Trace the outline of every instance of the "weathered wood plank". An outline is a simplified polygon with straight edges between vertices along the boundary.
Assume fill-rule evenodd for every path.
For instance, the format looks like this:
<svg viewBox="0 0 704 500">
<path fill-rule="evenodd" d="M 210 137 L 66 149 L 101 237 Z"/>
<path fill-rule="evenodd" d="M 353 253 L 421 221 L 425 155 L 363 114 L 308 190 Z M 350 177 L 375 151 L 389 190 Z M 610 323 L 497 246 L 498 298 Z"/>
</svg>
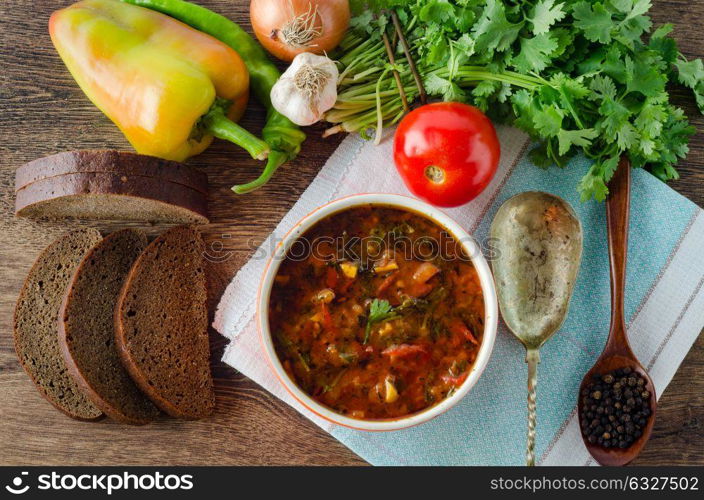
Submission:
<svg viewBox="0 0 704 500">
<path fill-rule="evenodd" d="M 113 125 L 83 97 L 53 49 L 45 26 L 51 11 L 69 4 L 71 0 L 6 0 L 0 3 L 0 106 L 0 228 L 0 434 L 1 464 L 360 464 L 364 462 L 297 413 L 218 360 L 226 342 L 213 331 L 211 336 L 218 403 L 217 414 L 202 422 L 165 421 L 140 428 L 127 427 L 108 421 L 92 425 L 67 420 L 40 398 L 17 362 L 12 345 L 11 324 L 14 301 L 25 275 L 39 251 L 70 225 L 59 223 L 34 223 L 12 217 L 14 169 L 26 161 L 60 151 L 83 148 L 129 149 L 129 145 Z M 307 144 L 297 160 L 281 169 L 272 183 L 247 197 L 233 197 L 228 187 L 255 178 L 261 166 L 235 147 L 220 141 L 191 162 L 209 173 L 211 188 L 210 203 L 213 223 L 205 228 L 207 242 L 229 255 L 225 262 L 210 265 L 211 312 L 228 281 L 296 200 L 340 141 L 338 137 L 323 141 L 320 127 L 310 130 Z M 639 464 L 704 463 L 704 379 L 700 376 L 704 363 L 704 341 L 700 338 L 662 399 L 656 430 Z M 676 34 L 686 55 L 704 55 L 704 1 L 671 0 L 656 2 L 654 14 L 655 23 L 676 22 Z M 704 202 L 704 134 L 700 133 L 693 139 L 690 156 L 680 169 L 683 178 L 672 186 L 702 206 Z M 199 0 L 204 4 L 248 27 L 247 0 Z M 252 104 L 242 122 L 247 128 L 258 131 L 264 121 L 261 107 Z M 679 100 L 700 130 L 704 130 L 704 120 L 695 113 L 692 99 L 678 91 Z M 107 232 L 125 224 L 104 223 L 96 226 Z"/>
</svg>

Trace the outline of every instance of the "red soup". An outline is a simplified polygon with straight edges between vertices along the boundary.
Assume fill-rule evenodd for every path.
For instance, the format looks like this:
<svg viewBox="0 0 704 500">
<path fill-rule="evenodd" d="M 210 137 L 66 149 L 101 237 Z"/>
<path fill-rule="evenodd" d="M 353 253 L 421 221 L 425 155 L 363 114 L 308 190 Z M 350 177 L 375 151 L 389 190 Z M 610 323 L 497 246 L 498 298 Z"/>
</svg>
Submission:
<svg viewBox="0 0 704 500">
<path fill-rule="evenodd" d="M 342 414 L 359 419 L 398 418 L 427 408 L 450 396 L 465 380 L 475 360 L 482 340 L 484 325 L 484 302 L 477 273 L 461 244 L 434 222 L 421 215 L 385 206 L 373 205 L 346 210 L 330 216 L 313 226 L 291 247 L 277 274 L 271 295 L 269 313 L 270 328 L 278 356 L 284 368 L 297 385 L 319 402 Z"/>
</svg>

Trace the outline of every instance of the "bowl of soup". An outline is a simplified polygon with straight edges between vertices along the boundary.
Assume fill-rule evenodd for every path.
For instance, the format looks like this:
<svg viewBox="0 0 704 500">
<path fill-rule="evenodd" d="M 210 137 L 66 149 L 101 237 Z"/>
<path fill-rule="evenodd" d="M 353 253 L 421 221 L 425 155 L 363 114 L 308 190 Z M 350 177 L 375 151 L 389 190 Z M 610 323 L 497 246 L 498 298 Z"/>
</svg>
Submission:
<svg viewBox="0 0 704 500">
<path fill-rule="evenodd" d="M 497 300 L 491 271 L 477 243 L 461 226 L 443 212 L 417 199 L 391 194 L 362 194 L 343 198 L 323 206 L 299 221 L 277 246 L 262 279 L 257 302 L 257 320 L 263 345 L 271 367 L 288 392 L 308 409 L 328 421 L 356 429 L 374 431 L 396 430 L 426 422 L 457 404 L 477 382 L 489 360 L 496 334 L 498 317 Z"/>
</svg>

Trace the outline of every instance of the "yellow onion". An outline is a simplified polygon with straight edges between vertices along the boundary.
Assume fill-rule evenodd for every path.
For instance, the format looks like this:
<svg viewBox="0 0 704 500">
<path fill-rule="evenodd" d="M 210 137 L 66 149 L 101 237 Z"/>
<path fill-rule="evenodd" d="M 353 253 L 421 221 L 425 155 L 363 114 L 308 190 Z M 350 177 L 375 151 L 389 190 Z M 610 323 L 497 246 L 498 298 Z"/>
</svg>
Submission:
<svg viewBox="0 0 704 500">
<path fill-rule="evenodd" d="M 348 28 L 350 16 L 349 0 L 252 0 L 250 4 L 250 17 L 253 30 L 260 43 L 274 56 L 290 63 L 297 54 L 304 52 L 319 54 L 331 51 L 340 43 Z"/>
</svg>

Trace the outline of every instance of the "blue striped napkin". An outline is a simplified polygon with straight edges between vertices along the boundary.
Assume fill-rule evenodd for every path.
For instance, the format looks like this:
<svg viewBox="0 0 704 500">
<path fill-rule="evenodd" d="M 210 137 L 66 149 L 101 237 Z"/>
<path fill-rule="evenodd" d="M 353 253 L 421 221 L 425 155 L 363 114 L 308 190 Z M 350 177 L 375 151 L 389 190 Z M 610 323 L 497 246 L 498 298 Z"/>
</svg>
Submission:
<svg viewBox="0 0 704 500">
<path fill-rule="evenodd" d="M 231 340 L 223 360 L 298 410 L 365 459 L 374 465 L 523 465 L 526 427 L 526 370 L 523 347 L 501 324 L 492 357 L 479 382 L 457 406 L 434 420 L 411 429 L 385 433 L 373 433 L 351 430 L 323 421 L 292 400 L 268 368 L 253 319 L 255 293 L 266 262 L 254 258 L 240 270 L 224 294 L 215 316 L 214 327 Z M 480 241 L 487 237 L 488 228 L 500 204 L 515 194 L 529 190 L 541 190 L 560 195 L 573 205 L 584 226 L 584 256 L 569 315 L 562 329 L 542 348 L 538 376 L 538 421 L 536 451 L 539 464 L 584 465 L 592 463 L 579 435 L 575 407 L 578 383 L 602 351 L 609 328 L 610 297 L 604 204 L 580 203 L 575 187 L 589 165 L 585 158 L 576 158 L 564 169 L 539 170 L 527 159 L 528 137 L 513 128 L 498 128 L 503 154 L 497 177 L 483 194 L 466 206 L 447 211 Z M 701 209 L 643 170 L 633 171 L 626 309 L 629 336 L 634 352 L 649 370 L 660 397 L 704 325 L 704 216 Z M 351 135 L 344 141 L 262 247 L 266 249 L 306 214 L 328 201 L 350 194 L 368 192 L 408 193 L 393 168 L 390 139 L 377 146 Z"/>
</svg>

